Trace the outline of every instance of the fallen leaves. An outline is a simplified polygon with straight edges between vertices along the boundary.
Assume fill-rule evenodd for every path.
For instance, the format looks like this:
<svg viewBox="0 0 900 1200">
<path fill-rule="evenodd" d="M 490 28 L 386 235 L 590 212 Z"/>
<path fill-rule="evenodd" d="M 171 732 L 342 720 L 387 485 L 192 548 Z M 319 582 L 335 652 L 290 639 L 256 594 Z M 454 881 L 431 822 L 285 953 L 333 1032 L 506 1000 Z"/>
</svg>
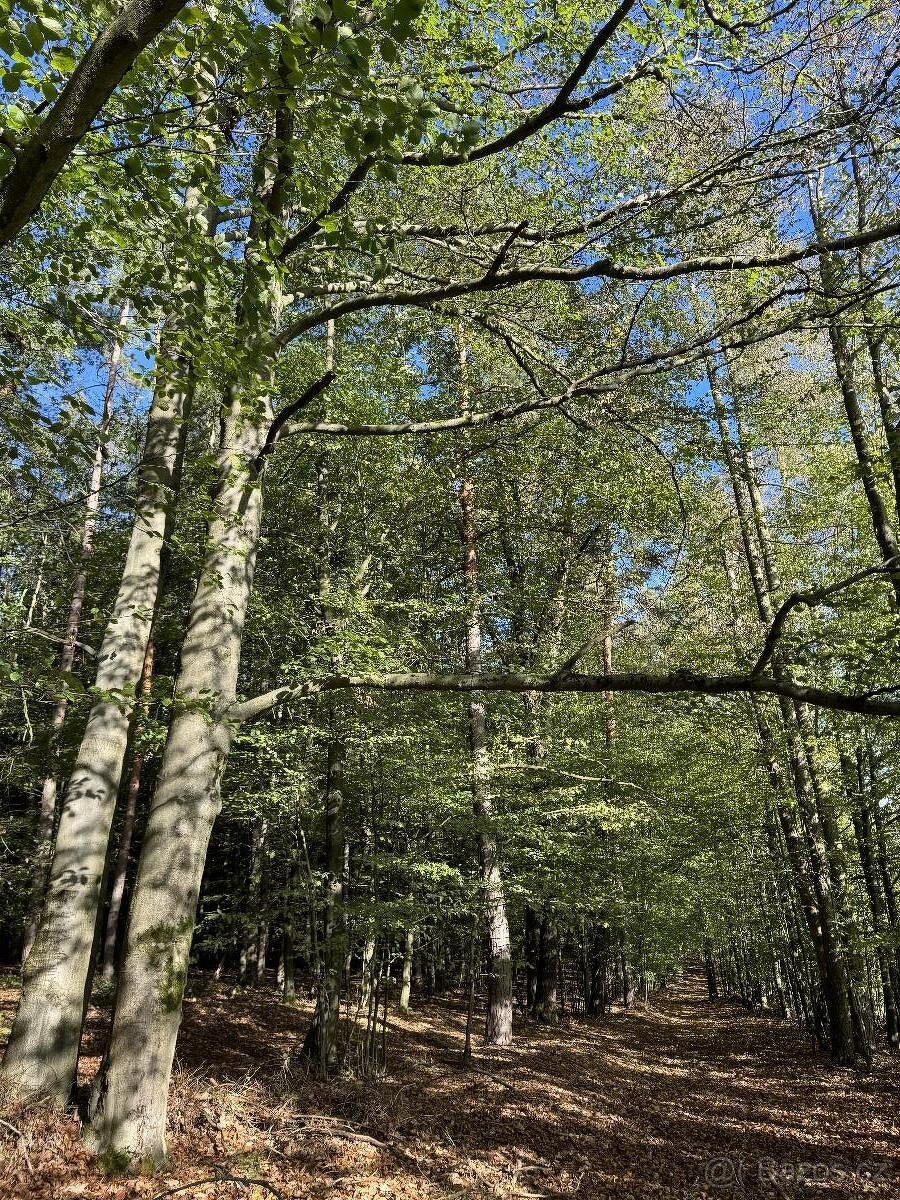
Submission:
<svg viewBox="0 0 900 1200">
<path fill-rule="evenodd" d="M 885 1056 L 868 1075 L 834 1069 L 802 1043 L 792 1027 L 705 1000 L 698 981 L 688 976 L 683 985 L 655 999 L 652 1006 L 595 1023 L 523 1028 L 512 1051 L 480 1053 L 469 1068 L 459 1065 L 466 1009 L 453 1001 L 430 1004 L 392 1022 L 387 1077 L 369 1081 L 347 1078 L 324 1082 L 285 1068 L 302 1035 L 309 1012 L 283 1006 L 265 990 L 234 994 L 214 988 L 186 1008 L 170 1108 L 168 1172 L 153 1178 L 105 1178 L 80 1143 L 77 1118 L 20 1108 L 0 1096 L 0 1197 L 4 1200 L 163 1200 L 169 1196 L 203 1200 L 292 1200 L 336 1196 L 346 1200 L 555 1200 L 571 1195 L 594 1200 L 670 1200 L 755 1196 L 781 1200 L 897 1196 L 900 1160 L 895 1115 L 900 1085 L 896 1064 Z M 99 1059 L 107 1014 L 92 1010 L 83 1048 L 83 1079 Z M 3 995 L 6 1017 L 14 997 Z"/>
</svg>

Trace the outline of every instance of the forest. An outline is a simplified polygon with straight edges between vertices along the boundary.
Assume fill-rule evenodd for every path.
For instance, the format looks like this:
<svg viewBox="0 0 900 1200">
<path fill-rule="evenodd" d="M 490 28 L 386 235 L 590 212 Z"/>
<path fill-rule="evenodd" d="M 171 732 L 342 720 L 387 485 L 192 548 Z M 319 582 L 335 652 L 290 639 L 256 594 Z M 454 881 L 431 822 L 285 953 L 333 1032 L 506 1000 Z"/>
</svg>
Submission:
<svg viewBox="0 0 900 1200">
<path fill-rule="evenodd" d="M 416 1198 L 896 1197 L 900 1191 L 900 524 L 900 10 L 885 0 L 0 0 L 0 1197 Z"/>
</svg>

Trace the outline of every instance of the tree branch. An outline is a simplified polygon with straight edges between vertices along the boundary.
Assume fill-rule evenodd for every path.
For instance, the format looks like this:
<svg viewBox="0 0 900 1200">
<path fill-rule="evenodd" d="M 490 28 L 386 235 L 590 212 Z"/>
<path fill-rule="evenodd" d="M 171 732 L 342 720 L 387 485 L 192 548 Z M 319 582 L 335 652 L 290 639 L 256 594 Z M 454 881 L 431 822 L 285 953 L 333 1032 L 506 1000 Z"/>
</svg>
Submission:
<svg viewBox="0 0 900 1200">
<path fill-rule="evenodd" d="M 572 413 L 564 406 L 577 398 L 609 395 L 633 378 L 676 367 L 689 366 L 700 358 L 712 340 L 718 338 L 724 350 L 742 349 L 797 327 L 797 317 L 793 316 L 765 330 L 743 337 L 726 337 L 726 329 L 734 332 L 762 315 L 766 309 L 792 295 L 792 289 L 786 288 L 769 294 L 738 317 L 731 315 L 727 322 L 706 330 L 690 342 L 668 347 L 641 357 L 598 368 L 570 384 L 565 391 L 549 398 L 542 394 L 538 400 L 528 400 L 495 409 L 453 418 L 387 423 L 348 423 L 331 420 L 297 423 L 281 430 L 280 437 L 308 434 L 355 437 L 429 434 L 487 424 L 495 424 L 534 412 L 561 411 L 565 417 L 578 427 L 597 429 L 596 424 L 581 413 Z M 482 315 L 470 314 L 480 325 L 503 340 L 515 361 L 537 392 L 542 392 L 539 384 L 502 328 Z M 678 480 L 672 465 L 655 442 L 620 415 L 610 410 L 609 416 L 649 443 L 666 464 L 674 483 L 683 520 L 684 508 Z M 553 364 L 540 363 L 549 370 Z"/>
<path fill-rule="evenodd" d="M 276 414 L 269 427 L 263 447 L 254 461 L 253 467 L 255 474 L 261 470 L 266 458 L 283 435 L 284 427 L 294 414 L 300 411 L 327 388 L 335 378 L 335 371 L 329 370 L 317 380 L 308 386 L 298 399 L 288 404 Z"/>
<path fill-rule="evenodd" d="M 625 282 L 660 282 L 686 275 L 716 272 L 737 271 L 793 265 L 823 254 L 861 247 L 900 237 L 900 219 L 861 232 L 838 238 L 809 242 L 802 246 L 769 255 L 727 256 L 704 256 L 656 266 L 637 267 L 619 263 L 607 256 L 580 267 L 547 267 L 536 265 L 481 276 L 473 280 L 453 282 L 429 289 L 414 290 L 400 289 L 350 298 L 314 313 L 308 313 L 285 327 L 278 337 L 282 345 L 329 320 L 346 314 L 375 308 L 407 305 L 425 307 L 441 301 L 465 295 L 496 291 L 535 281 L 576 282 L 604 278 Z"/>
<path fill-rule="evenodd" d="M 502 422 L 524 414 L 558 408 L 569 396 L 569 392 L 549 399 L 529 400 L 492 410 L 446 419 L 389 423 L 351 424 L 329 421 L 298 423 L 285 430 L 282 436 L 315 433 L 336 436 L 396 436 L 408 434 L 427 434 Z"/>
<path fill-rule="evenodd" d="M 534 112 L 517 126 L 500 137 L 477 146 L 469 152 L 444 156 L 434 162 L 430 161 L 427 152 L 405 155 L 400 161 L 405 165 L 427 165 L 452 166 L 479 160 L 517 145 L 567 112 L 582 109 L 620 90 L 640 74 L 647 74 L 651 69 L 647 63 L 635 68 L 620 79 L 612 82 L 582 102 L 571 102 L 572 95 L 587 73 L 599 54 L 635 5 L 637 0 L 623 0 L 585 49 L 575 67 L 559 90 L 551 103 Z"/>
<path fill-rule="evenodd" d="M 322 220 L 342 210 L 361 186 L 376 161 L 371 155 L 357 164 L 331 202 L 304 226 L 287 240 L 279 256 L 282 262 L 303 245 L 313 239 L 321 230 Z"/>
<path fill-rule="evenodd" d="M 900 563 L 900 558 L 894 558 L 864 569 L 845 579 L 818 589 L 794 593 L 786 599 L 775 614 L 768 632 L 761 652 L 750 674 L 755 677 L 760 674 L 772 659 L 790 613 L 799 606 L 815 607 L 845 589 L 874 576 L 889 573 L 896 574 Z"/>
<path fill-rule="evenodd" d="M 118 14 L 87 50 L 71 77 L 39 126 L 28 140 L 18 147 L 16 161 L 0 185 L 0 246 L 8 245 L 37 210 L 58 175 L 99 112 L 145 47 L 173 20 L 185 5 L 186 0 L 132 0 Z"/>
<path fill-rule="evenodd" d="M 687 670 L 677 670 L 664 674 L 643 673 L 527 675 L 523 674 L 441 675 L 422 673 L 389 673 L 381 675 L 338 675 L 279 687 L 251 699 L 232 705 L 227 714 L 233 720 L 243 722 L 255 719 L 283 703 L 327 692 L 346 689 L 469 693 L 478 691 L 599 693 L 610 692 L 630 692 L 654 695 L 667 694 L 695 694 L 718 696 L 743 693 L 779 696 L 827 709 L 864 715 L 900 718 L 900 701 L 868 695 L 850 694 L 761 675 L 731 673 L 722 675 L 707 675 Z M 900 685 L 891 690 L 900 691 Z"/>
</svg>

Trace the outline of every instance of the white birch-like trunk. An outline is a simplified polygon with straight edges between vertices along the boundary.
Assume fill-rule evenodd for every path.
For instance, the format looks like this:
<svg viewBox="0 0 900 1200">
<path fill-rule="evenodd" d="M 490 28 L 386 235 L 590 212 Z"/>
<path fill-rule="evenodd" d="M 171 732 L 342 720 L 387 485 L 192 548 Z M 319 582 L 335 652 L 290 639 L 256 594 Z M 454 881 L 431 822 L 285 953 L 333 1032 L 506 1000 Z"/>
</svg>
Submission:
<svg viewBox="0 0 900 1200">
<path fill-rule="evenodd" d="M 402 968 L 401 987 L 398 1008 L 404 1012 L 409 1011 L 411 995 L 413 970 L 413 961 L 415 938 L 415 930 L 406 930 L 404 940 L 404 955 Z"/>
</svg>

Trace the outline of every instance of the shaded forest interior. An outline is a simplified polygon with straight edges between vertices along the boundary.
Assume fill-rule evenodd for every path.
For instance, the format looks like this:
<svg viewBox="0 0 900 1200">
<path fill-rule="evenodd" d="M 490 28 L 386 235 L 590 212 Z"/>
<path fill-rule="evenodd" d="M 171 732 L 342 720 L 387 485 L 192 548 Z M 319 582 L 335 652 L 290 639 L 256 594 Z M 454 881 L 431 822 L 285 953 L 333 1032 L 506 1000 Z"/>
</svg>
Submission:
<svg viewBox="0 0 900 1200">
<path fill-rule="evenodd" d="M 900 969 L 900 194 L 900 13 L 892 0 L 318 0 L 0 0 L 0 960 L 3 964 L 0 1187 L 13 1196 L 491 1196 L 896 1195 Z"/>
</svg>

